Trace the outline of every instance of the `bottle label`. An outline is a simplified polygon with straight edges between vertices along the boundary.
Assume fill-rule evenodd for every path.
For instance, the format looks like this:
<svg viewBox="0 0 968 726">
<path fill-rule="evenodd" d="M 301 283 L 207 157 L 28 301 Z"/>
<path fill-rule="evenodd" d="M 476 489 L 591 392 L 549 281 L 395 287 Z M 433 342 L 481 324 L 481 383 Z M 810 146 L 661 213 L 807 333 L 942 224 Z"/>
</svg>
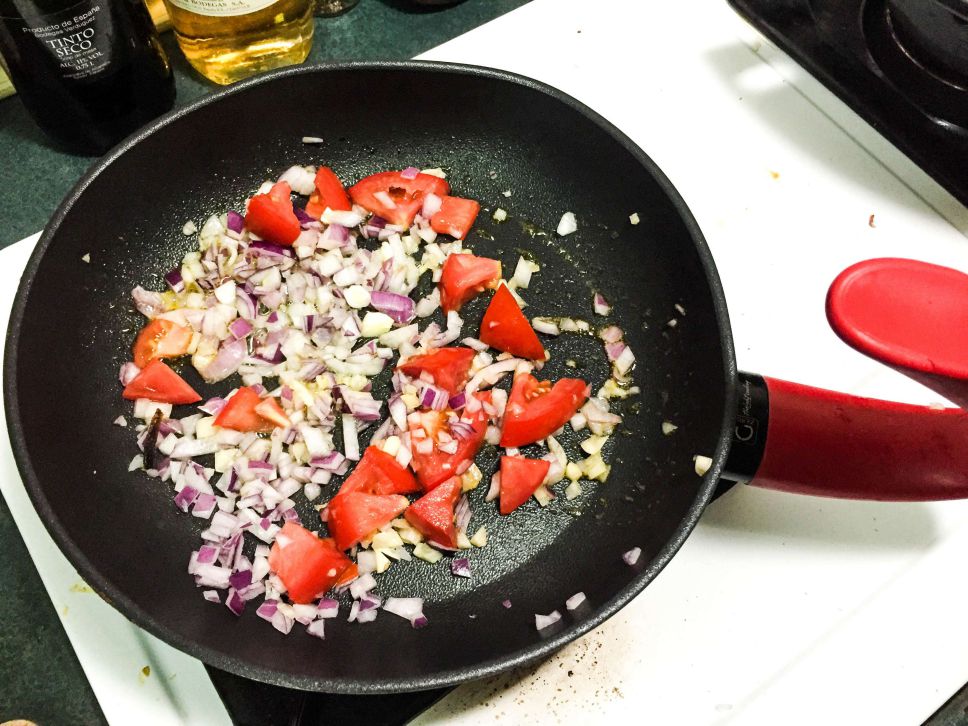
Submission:
<svg viewBox="0 0 968 726">
<path fill-rule="evenodd" d="M 84 79 L 97 74 L 110 64 L 112 58 L 114 41 L 113 36 L 114 25 L 108 0 L 100 1 L 84 0 L 79 3 L 56 13 L 42 14 L 25 13 L 17 32 L 31 34 L 57 65 L 63 78 L 77 80 Z"/>
<path fill-rule="evenodd" d="M 172 6 L 201 15 L 223 17 L 244 15 L 261 10 L 273 4 L 278 0 L 167 0 Z"/>
</svg>

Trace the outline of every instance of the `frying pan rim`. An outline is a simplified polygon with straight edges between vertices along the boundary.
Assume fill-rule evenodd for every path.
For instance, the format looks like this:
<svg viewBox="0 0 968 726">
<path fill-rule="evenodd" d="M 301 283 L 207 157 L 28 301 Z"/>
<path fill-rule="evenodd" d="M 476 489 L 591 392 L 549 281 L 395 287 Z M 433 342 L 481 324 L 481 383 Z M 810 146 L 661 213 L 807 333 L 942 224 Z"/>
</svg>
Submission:
<svg viewBox="0 0 968 726">
<path fill-rule="evenodd" d="M 446 62 L 396 61 L 326 63 L 281 69 L 237 84 L 208 95 L 163 116 L 118 144 L 86 172 L 57 208 L 29 258 L 16 293 L 6 336 L 3 384 L 5 413 L 15 460 L 32 503 L 51 536 L 82 578 L 128 620 L 203 663 L 247 678 L 295 689 L 345 694 L 383 694 L 439 688 L 492 675 L 540 660 L 603 623 L 642 591 L 668 563 L 687 538 L 711 498 L 728 453 L 733 426 L 737 385 L 737 370 L 725 294 L 711 253 L 698 225 L 680 194 L 651 158 L 626 135 L 594 110 L 558 89 L 525 76 L 493 68 Z M 652 561 L 610 600 L 597 607 L 592 615 L 535 641 L 532 645 L 472 666 L 391 679 L 329 678 L 295 676 L 250 663 L 196 643 L 149 614 L 101 575 L 70 537 L 44 495 L 43 487 L 28 458 L 17 389 L 17 363 L 20 334 L 29 293 L 40 264 L 66 216 L 90 184 L 133 146 L 187 114 L 258 85 L 295 75 L 355 71 L 443 73 L 461 74 L 524 87 L 547 96 L 579 113 L 614 139 L 647 170 L 672 203 L 694 243 L 711 294 L 725 377 L 725 398 L 719 438 L 710 469 L 704 477 L 696 497 L 670 539 Z"/>
</svg>

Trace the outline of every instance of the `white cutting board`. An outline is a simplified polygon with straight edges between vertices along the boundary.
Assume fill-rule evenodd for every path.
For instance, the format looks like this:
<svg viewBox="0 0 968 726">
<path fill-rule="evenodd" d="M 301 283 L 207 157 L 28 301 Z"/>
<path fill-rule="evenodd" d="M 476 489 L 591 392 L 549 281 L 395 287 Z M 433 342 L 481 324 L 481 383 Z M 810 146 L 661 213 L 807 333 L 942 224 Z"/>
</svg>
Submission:
<svg viewBox="0 0 968 726">
<path fill-rule="evenodd" d="M 872 255 L 905 255 L 968 269 L 968 212 L 828 93 L 733 15 L 721 0 L 670 3 L 609 0 L 539 0 L 428 53 L 428 58 L 502 67 L 551 83 L 589 104 L 625 131 L 660 164 L 692 208 L 716 257 L 730 305 L 739 362 L 746 369 L 858 393 L 924 403 L 936 396 L 848 350 L 825 328 L 822 299 L 831 278 L 846 265 Z M 738 488 L 710 507 L 684 548 L 648 590 L 621 613 L 538 668 L 460 687 L 417 720 L 421 723 L 546 722 L 689 724 L 919 724 L 968 679 L 968 630 L 961 611 L 968 589 L 960 577 L 963 553 L 968 552 L 968 503 L 876 504 L 831 501 Z M 105 713 L 112 723 L 217 724 L 228 720 L 199 664 L 139 630 L 79 585 L 76 574 L 50 540 L 26 498 L 8 449 L 0 450 L 0 485 Z M 0 251 L 0 312 L 9 309 L 14 284 L 34 239 Z M 139 670 L 150 663 L 152 675 L 144 679 Z"/>
</svg>

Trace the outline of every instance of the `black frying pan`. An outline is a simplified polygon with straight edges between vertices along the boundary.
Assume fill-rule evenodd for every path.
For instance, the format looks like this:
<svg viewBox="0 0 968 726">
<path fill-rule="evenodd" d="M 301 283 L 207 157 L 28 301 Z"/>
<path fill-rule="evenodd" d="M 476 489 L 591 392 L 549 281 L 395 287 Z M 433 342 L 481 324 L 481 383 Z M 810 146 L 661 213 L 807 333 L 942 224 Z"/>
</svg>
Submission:
<svg viewBox="0 0 968 726">
<path fill-rule="evenodd" d="M 733 425 L 735 366 L 725 302 L 710 254 L 690 213 L 666 178 L 640 149 L 596 113 L 554 89 L 507 73 L 448 64 L 350 64 L 288 70 L 231 88 L 163 119 L 117 148 L 88 173 L 57 211 L 27 266 L 10 323 L 4 380 L 7 414 L 14 452 L 30 496 L 51 534 L 87 582 L 136 624 L 208 664 L 255 679 L 298 688 L 350 693 L 378 693 L 441 687 L 539 659 L 606 620 L 647 585 L 681 545 L 711 495 Z M 455 193 L 508 209 L 512 219 L 498 225 L 483 211 L 468 244 L 479 254 L 500 258 L 509 271 L 522 249 L 533 253 L 542 266 L 527 294 L 529 315 L 573 315 L 592 320 L 591 291 L 604 291 L 639 360 L 634 377 L 643 394 L 625 407 L 626 429 L 610 442 L 605 457 L 616 464 L 606 485 L 585 485 L 583 496 L 569 503 L 562 495 L 543 510 L 533 500 L 508 518 L 499 516 L 482 486 L 472 493 L 473 528 L 486 523 L 490 544 L 470 552 L 473 579 L 453 578 L 447 567 L 417 562 L 395 566 L 380 578 L 380 595 L 425 596 L 429 627 L 417 631 L 389 613 L 366 625 L 330 620 L 323 643 L 296 630 L 285 638 L 249 610 L 241 619 L 203 600 L 185 569 L 204 523 L 174 510 L 170 485 L 125 470 L 135 448 L 132 431 L 111 424 L 130 405 L 121 399 L 116 374 L 142 321 L 129 302 L 134 284 L 162 290 L 164 273 L 195 243 L 180 232 L 184 223 L 234 206 L 293 163 L 329 164 L 346 180 L 407 165 L 446 167 Z M 552 357 L 543 378 L 573 374 L 563 361 L 573 358 L 596 390 L 609 371 L 600 342 L 588 337 L 566 335 L 546 341 Z M 534 614 L 557 610 L 576 591 L 585 591 L 587 604 L 544 632 L 535 631 Z M 534 230 L 553 230 L 564 211 L 577 213 L 580 231 L 563 239 Z M 203 395 L 228 390 L 233 381 L 206 387 L 186 364 L 179 369 Z M 702 479 L 692 470 L 695 453 L 713 456 L 711 473 Z M 465 307 L 469 329 L 476 329 L 486 298 Z M 620 555 L 636 545 L 644 551 L 638 566 L 626 566 Z M 479 458 L 486 474 L 496 465 L 493 449 Z M 661 434 L 663 419 L 679 425 L 674 436 Z M 322 145 L 303 145 L 305 135 L 324 137 Z M 303 521 L 315 521 L 310 507 L 302 507 Z M 574 458 L 578 441 L 564 437 Z M 630 225 L 629 213 L 638 212 L 642 223 Z"/>
</svg>

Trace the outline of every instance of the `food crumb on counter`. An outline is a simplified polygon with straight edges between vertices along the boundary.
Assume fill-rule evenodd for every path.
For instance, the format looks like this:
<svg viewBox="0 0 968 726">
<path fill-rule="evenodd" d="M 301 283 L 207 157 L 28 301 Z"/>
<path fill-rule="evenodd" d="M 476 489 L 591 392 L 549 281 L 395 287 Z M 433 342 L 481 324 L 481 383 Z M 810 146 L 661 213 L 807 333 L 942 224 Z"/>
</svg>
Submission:
<svg viewBox="0 0 968 726">
<path fill-rule="evenodd" d="M 780 177 L 780 173 L 776 171 L 771 170 L 770 172 L 771 178 L 775 180 L 779 178 Z"/>
<path fill-rule="evenodd" d="M 302 143 L 307 144 L 320 144 L 324 142 L 322 138 L 314 136 L 303 136 L 302 139 Z"/>
<path fill-rule="evenodd" d="M 81 258 L 83 262 L 90 264 L 91 258 L 90 253 L 85 253 Z"/>
<path fill-rule="evenodd" d="M 875 220 L 875 216 L 873 213 L 869 215 L 868 226 L 871 228 L 876 228 Z"/>
<path fill-rule="evenodd" d="M 632 225 L 638 225 L 641 221 L 638 213 L 636 212 L 629 215 L 629 220 Z"/>
<path fill-rule="evenodd" d="M 182 227 L 182 231 L 183 235 L 188 236 L 193 234 L 197 232 L 198 228 L 194 222 L 190 220 Z"/>
</svg>

